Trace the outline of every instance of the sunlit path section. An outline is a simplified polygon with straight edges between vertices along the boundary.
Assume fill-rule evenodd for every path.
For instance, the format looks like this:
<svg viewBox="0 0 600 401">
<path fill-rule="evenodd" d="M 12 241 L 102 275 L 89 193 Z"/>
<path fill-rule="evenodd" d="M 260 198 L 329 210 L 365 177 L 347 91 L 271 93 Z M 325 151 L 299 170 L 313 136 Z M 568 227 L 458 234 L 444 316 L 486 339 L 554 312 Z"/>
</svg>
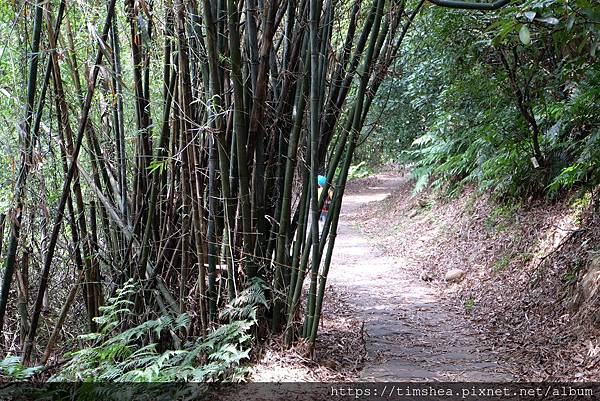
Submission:
<svg viewBox="0 0 600 401">
<path fill-rule="evenodd" d="M 384 200 L 396 188 L 408 183 L 408 177 L 393 173 L 385 173 L 377 176 L 377 186 L 371 186 L 345 196 L 337 240 L 329 282 L 344 294 L 344 298 L 361 316 L 365 323 L 367 360 L 361 376 L 361 380 L 372 381 L 495 381 L 510 380 L 512 376 L 497 362 L 493 351 L 485 348 L 470 329 L 467 321 L 440 303 L 435 290 L 403 268 L 407 263 L 402 256 L 392 257 L 384 255 L 376 246 L 377 238 L 371 238 L 361 233 L 358 227 L 360 223 L 358 212 L 365 203 Z"/>
</svg>

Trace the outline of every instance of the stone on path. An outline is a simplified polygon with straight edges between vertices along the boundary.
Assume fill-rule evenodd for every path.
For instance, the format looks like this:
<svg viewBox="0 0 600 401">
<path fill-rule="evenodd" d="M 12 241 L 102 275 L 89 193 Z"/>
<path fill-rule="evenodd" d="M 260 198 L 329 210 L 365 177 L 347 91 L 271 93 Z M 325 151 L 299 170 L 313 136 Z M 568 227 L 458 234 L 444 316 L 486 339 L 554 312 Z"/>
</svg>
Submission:
<svg viewBox="0 0 600 401">
<path fill-rule="evenodd" d="M 446 282 L 453 283 L 459 282 L 465 277 L 466 273 L 465 271 L 461 269 L 455 268 L 456 269 L 452 269 L 447 272 L 446 273 L 444 277 Z"/>
</svg>

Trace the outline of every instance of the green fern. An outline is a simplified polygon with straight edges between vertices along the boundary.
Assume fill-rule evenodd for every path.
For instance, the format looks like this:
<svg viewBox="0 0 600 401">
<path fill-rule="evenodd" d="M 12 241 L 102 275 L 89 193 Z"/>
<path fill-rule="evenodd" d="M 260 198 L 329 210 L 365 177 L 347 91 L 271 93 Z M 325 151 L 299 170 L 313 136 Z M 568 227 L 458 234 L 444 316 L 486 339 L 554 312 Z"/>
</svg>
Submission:
<svg viewBox="0 0 600 401">
<path fill-rule="evenodd" d="M 133 304 L 127 301 L 139 288 L 133 283 L 128 281 L 107 303 L 97 321 L 101 323 L 99 332 L 81 337 L 87 341 L 91 341 L 92 345 L 70 354 L 70 360 L 60 372 L 50 378 L 51 382 L 71 381 L 99 383 L 110 382 L 144 383 L 149 382 L 200 382 L 239 381 L 245 379 L 249 370 L 242 364 L 249 359 L 253 338 L 250 331 L 256 323 L 256 310 L 267 305 L 264 280 L 252 279 L 245 290 L 227 306 L 222 317 L 229 319 L 230 323 L 222 325 L 209 333 L 205 337 L 188 343 L 181 349 L 173 349 L 158 352 L 158 343 L 142 344 L 149 338 L 160 339 L 162 334 L 188 329 L 190 321 L 188 314 L 182 314 L 176 317 L 164 316 L 141 324 L 119 333 L 115 333 L 120 317 L 132 314 L 130 308 Z M 123 394 L 119 392 L 111 392 L 109 387 L 96 386 L 81 388 L 80 399 L 109 399 L 120 398 Z M 148 397 L 148 387 L 133 387 L 133 393 L 140 391 Z M 164 393 L 164 388 L 160 388 L 159 392 Z"/>
<path fill-rule="evenodd" d="M 267 301 L 264 290 L 266 288 L 266 284 L 261 278 L 251 278 L 248 287 L 243 291 L 224 308 L 220 313 L 220 318 L 224 320 L 234 321 L 235 320 L 256 320 L 256 313 L 259 306 L 267 307 Z"/>
<path fill-rule="evenodd" d="M 9 355 L 2 360 L 0 360 L 0 379 L 4 376 L 12 381 L 18 381 L 25 380 L 29 379 L 38 373 L 44 370 L 44 366 L 26 367 L 21 364 L 21 358 L 17 356 Z"/>
</svg>

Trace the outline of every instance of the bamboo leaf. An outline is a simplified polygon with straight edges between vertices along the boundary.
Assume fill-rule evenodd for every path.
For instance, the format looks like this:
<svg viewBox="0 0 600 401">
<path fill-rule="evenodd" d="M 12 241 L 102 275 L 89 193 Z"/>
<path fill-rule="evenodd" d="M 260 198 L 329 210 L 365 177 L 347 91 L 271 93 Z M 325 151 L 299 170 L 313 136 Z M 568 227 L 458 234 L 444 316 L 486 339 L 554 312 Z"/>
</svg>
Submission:
<svg viewBox="0 0 600 401">
<path fill-rule="evenodd" d="M 566 27 L 567 31 L 570 32 L 573 28 L 575 21 L 576 20 L 575 15 L 571 15 L 568 20 Z"/>
<path fill-rule="evenodd" d="M 557 18 L 553 17 L 547 17 L 545 18 L 541 18 L 535 19 L 538 21 L 553 26 L 558 25 L 559 21 Z"/>
<path fill-rule="evenodd" d="M 534 11 L 527 11 L 529 12 L 525 12 L 524 15 L 527 19 L 527 20 L 531 22 L 532 21 L 535 19 L 537 13 Z"/>
<path fill-rule="evenodd" d="M 519 38 L 521 42 L 525 45 L 529 45 L 531 42 L 531 38 L 529 29 L 527 25 L 523 24 L 520 29 L 519 32 Z"/>
</svg>

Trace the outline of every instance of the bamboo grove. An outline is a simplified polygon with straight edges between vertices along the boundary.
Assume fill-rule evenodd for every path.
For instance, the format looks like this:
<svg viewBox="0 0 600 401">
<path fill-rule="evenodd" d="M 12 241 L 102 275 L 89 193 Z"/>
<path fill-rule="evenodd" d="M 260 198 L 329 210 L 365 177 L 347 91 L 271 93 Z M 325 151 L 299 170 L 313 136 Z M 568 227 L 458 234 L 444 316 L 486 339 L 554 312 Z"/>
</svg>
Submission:
<svg viewBox="0 0 600 401">
<path fill-rule="evenodd" d="M 59 345 L 66 321 L 93 332 L 103 301 L 130 278 L 142 284 L 142 292 L 134 298 L 139 323 L 154 316 L 188 313 L 191 318 L 187 336 L 204 336 L 221 323 L 220 310 L 256 277 L 268 287 L 269 307 L 261 312 L 259 333 L 282 333 L 288 346 L 301 337 L 315 345 L 346 180 L 369 108 L 423 2 L 408 3 L 404 0 L 216 0 L 139 0 L 82 2 L 37 0 L 26 4 L 15 2 L 15 45 L 24 47 L 22 85 L 2 91 L 20 108 L 13 127 L 18 149 L 13 155 L 10 209 L 1 216 L 0 255 L 4 265 L 0 298 L 0 323 L 5 349 L 21 354 L 24 362 L 47 362 Z M 319 214 L 329 188 L 334 190 L 327 219 L 319 225 Z M 317 177 L 320 173 L 328 178 L 322 196 L 318 196 Z"/>
</svg>

